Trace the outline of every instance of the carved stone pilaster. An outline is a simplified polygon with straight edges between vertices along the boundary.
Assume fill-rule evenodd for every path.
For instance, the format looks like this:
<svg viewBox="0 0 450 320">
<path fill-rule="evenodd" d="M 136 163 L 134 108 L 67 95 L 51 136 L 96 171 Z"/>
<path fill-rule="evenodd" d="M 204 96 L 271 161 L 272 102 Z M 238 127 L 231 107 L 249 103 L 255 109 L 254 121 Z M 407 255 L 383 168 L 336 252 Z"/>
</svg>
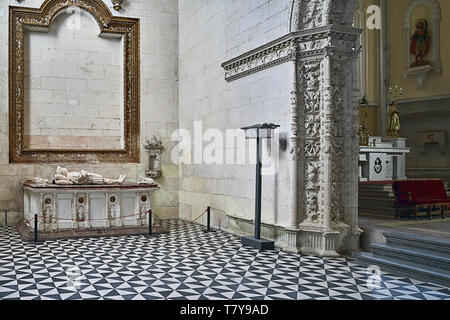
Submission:
<svg viewBox="0 0 450 320">
<path fill-rule="evenodd" d="M 300 46 L 301 50 L 299 54 L 301 69 L 299 73 L 300 93 L 300 112 L 304 114 L 303 133 L 305 145 L 303 166 L 305 189 L 299 192 L 304 192 L 305 202 L 299 206 L 304 208 L 300 214 L 303 218 L 299 226 L 303 233 L 301 248 L 305 252 L 329 256 L 336 256 L 338 252 L 354 245 L 347 244 L 355 240 L 351 233 L 359 230 L 355 224 L 355 201 L 358 192 L 348 193 L 348 188 L 355 190 L 353 184 L 357 183 L 357 170 L 358 142 L 355 136 L 357 121 L 355 114 L 356 106 L 354 72 L 355 62 L 358 52 L 358 32 L 349 28 L 342 28 L 328 33 L 324 38 L 301 42 Z"/>
<path fill-rule="evenodd" d="M 302 252 L 324 256 L 336 256 L 338 251 L 347 251 L 357 247 L 360 230 L 357 225 L 358 155 L 359 151 L 356 77 L 356 61 L 359 51 L 359 37 L 361 30 L 352 28 L 352 23 L 356 0 L 292 0 L 289 34 L 223 63 L 226 81 L 234 81 L 248 75 L 294 59 L 294 79 L 291 94 L 292 113 L 291 118 L 291 148 L 290 167 L 292 215 L 289 228 L 295 231 L 298 236 L 297 246 Z"/>
</svg>

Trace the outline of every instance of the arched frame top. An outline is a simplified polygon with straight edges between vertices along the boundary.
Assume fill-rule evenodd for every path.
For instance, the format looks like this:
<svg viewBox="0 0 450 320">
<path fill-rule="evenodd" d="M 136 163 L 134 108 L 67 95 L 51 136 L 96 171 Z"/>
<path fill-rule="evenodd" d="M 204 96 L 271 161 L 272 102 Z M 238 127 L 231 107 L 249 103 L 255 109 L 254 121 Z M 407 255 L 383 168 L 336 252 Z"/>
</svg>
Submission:
<svg viewBox="0 0 450 320">
<path fill-rule="evenodd" d="M 411 27 L 411 16 L 415 9 L 420 5 L 426 5 L 430 9 L 431 15 L 431 36 L 432 40 L 431 45 L 431 61 L 433 72 L 440 74 L 442 71 L 442 66 L 440 56 L 440 44 L 441 38 L 440 33 L 441 15 L 441 11 L 439 3 L 437 0 L 414 0 L 408 7 L 404 15 L 403 25 L 404 29 L 404 56 L 405 64 L 403 74 L 404 79 L 411 75 L 408 70 L 410 67 L 412 60 L 409 49 L 412 25 Z M 423 81 L 418 81 L 419 88 L 423 88 Z"/>
<path fill-rule="evenodd" d="M 415 0 L 408 8 L 405 14 L 404 19 L 404 28 L 410 28 L 410 19 L 411 15 L 416 7 L 422 4 L 427 6 L 430 8 L 432 16 L 432 20 L 436 22 L 440 22 L 441 20 L 441 14 L 440 7 L 439 3 L 435 0 Z"/>
<path fill-rule="evenodd" d="M 9 158 L 11 163 L 32 163 L 41 162 L 45 163 L 64 162 L 122 162 L 135 163 L 139 162 L 140 138 L 140 121 L 139 117 L 140 103 L 140 64 L 139 60 L 140 50 L 140 30 L 139 19 L 113 16 L 107 6 L 100 0 L 47 0 L 38 8 L 10 6 L 9 15 L 9 129 L 10 133 L 9 146 Z M 63 10 L 72 6 L 76 6 L 92 15 L 100 28 L 100 36 L 112 36 L 123 37 L 124 56 L 123 60 L 124 102 L 124 148 L 120 150 L 93 149 L 85 150 L 26 150 L 24 143 L 24 72 L 25 68 L 24 49 L 24 33 L 26 29 L 41 31 L 45 32 L 49 30 L 51 23 L 56 15 Z"/>
</svg>

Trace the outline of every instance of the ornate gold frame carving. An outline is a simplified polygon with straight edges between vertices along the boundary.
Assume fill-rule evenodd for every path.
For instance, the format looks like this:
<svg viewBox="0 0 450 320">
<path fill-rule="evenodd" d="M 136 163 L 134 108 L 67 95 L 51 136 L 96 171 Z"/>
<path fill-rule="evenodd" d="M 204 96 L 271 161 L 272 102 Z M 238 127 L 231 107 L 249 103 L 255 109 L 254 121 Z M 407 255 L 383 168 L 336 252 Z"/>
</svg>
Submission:
<svg viewBox="0 0 450 320">
<path fill-rule="evenodd" d="M 9 13 L 9 130 L 10 134 L 9 143 L 9 158 L 11 163 L 26 163 L 39 162 L 43 163 L 58 162 L 126 162 L 135 163 L 139 162 L 140 126 L 139 108 L 140 104 L 140 75 L 139 44 L 140 34 L 139 19 L 113 16 L 107 6 L 100 0 L 45 0 L 39 9 L 33 8 L 10 6 Z M 124 149 L 118 150 L 33 150 L 24 149 L 24 140 L 24 32 L 26 28 L 45 31 L 49 29 L 51 23 L 56 14 L 69 6 L 77 6 L 91 14 L 98 23 L 100 30 L 100 36 L 123 36 L 124 47 Z"/>
</svg>

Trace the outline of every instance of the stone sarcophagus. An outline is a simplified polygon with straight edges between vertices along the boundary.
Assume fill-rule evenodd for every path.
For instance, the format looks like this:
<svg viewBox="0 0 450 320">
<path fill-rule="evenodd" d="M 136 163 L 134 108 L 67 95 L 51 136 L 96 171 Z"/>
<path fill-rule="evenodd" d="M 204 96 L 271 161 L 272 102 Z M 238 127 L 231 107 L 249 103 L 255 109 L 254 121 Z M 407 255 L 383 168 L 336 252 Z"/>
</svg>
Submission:
<svg viewBox="0 0 450 320">
<path fill-rule="evenodd" d="M 38 216 L 38 230 L 82 229 L 97 228 L 127 227 L 148 225 L 148 211 L 153 208 L 153 193 L 159 190 L 158 186 L 132 184 L 116 185 L 58 185 L 52 184 L 42 185 L 25 182 L 23 186 L 24 194 L 24 218 L 26 222 L 33 220 L 36 213 Z M 34 226 L 30 222 L 30 227 Z"/>
</svg>

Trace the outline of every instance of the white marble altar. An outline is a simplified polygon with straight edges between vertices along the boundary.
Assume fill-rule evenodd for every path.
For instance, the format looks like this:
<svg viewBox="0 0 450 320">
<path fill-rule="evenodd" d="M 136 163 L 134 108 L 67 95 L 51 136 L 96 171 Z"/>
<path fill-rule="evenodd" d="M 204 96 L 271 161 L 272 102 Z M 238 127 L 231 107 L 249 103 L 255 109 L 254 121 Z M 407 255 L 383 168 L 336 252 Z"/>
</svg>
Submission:
<svg viewBox="0 0 450 320">
<path fill-rule="evenodd" d="M 24 221 L 31 221 L 38 213 L 38 230 L 78 229 L 89 228 L 103 228 L 129 226 L 139 226 L 148 225 L 148 215 L 147 211 L 153 208 L 153 193 L 159 190 L 158 185 L 140 185 L 136 184 L 116 185 L 77 185 L 35 184 L 26 181 L 23 186 L 24 194 Z"/>
<path fill-rule="evenodd" d="M 406 147 L 406 139 L 402 138 L 391 139 L 379 137 L 369 137 L 369 146 L 360 146 L 359 165 L 359 178 L 361 182 L 370 181 L 380 181 L 403 180 L 407 179 L 405 171 L 406 169 L 406 154 L 410 153 L 411 149 Z"/>
</svg>

